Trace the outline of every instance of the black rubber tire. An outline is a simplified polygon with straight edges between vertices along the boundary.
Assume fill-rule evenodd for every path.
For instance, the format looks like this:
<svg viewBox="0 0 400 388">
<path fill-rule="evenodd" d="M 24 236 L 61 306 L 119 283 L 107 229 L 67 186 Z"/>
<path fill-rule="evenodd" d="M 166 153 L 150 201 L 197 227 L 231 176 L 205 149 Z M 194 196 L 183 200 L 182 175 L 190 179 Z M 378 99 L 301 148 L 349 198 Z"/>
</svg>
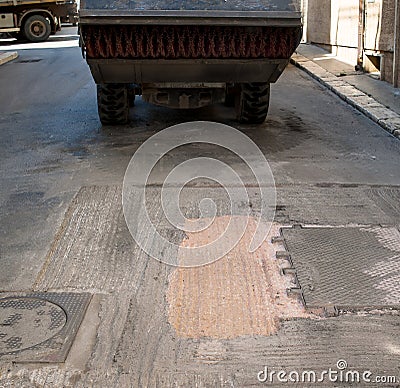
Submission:
<svg viewBox="0 0 400 388">
<path fill-rule="evenodd" d="M 255 124 L 262 124 L 265 120 L 268 113 L 270 96 L 270 83 L 244 83 L 240 85 L 240 90 L 236 97 L 235 109 L 236 107 L 237 120 L 242 123 Z"/>
<path fill-rule="evenodd" d="M 24 35 L 27 40 L 31 42 L 41 42 L 46 41 L 49 37 L 52 31 L 50 21 L 46 18 L 41 15 L 33 15 L 28 17 L 24 23 L 23 30 Z"/>
<path fill-rule="evenodd" d="M 128 86 L 125 84 L 97 84 L 97 94 L 98 112 L 101 123 L 105 125 L 119 125 L 128 123 L 129 119 L 129 109 Z"/>
</svg>

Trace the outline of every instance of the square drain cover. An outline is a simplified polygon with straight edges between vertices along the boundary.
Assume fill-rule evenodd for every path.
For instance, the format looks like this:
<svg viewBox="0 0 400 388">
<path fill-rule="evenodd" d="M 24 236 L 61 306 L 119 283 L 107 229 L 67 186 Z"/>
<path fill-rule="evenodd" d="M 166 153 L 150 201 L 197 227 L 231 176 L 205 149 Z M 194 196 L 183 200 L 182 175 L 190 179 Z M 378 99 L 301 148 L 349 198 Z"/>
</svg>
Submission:
<svg viewBox="0 0 400 388">
<path fill-rule="evenodd" d="M 0 360 L 9 360 L 21 362 L 64 362 L 78 330 L 90 301 L 91 295 L 86 293 L 32 293 L 28 294 L 8 295 L 0 299 Z"/>
<path fill-rule="evenodd" d="M 303 296 L 307 307 L 321 307 L 329 305 L 352 308 L 381 307 L 400 307 L 400 233 L 398 229 L 389 227 L 296 227 L 290 228 L 282 228 L 281 233 L 290 256 L 291 264 L 295 268 L 298 282 L 302 290 Z"/>
</svg>

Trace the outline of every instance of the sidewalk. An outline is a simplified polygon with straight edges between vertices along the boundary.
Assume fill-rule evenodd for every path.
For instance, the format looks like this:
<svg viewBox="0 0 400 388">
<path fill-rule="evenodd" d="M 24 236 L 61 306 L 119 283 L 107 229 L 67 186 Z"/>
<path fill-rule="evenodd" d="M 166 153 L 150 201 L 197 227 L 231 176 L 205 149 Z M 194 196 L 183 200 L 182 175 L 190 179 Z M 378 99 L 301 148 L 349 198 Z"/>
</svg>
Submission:
<svg viewBox="0 0 400 388">
<path fill-rule="evenodd" d="M 17 58 L 18 57 L 18 53 L 16 52 L 1 52 L 0 50 L 0 65 L 2 65 L 8 62 Z"/>
<path fill-rule="evenodd" d="M 394 88 L 388 83 L 375 78 L 370 74 L 355 71 L 354 67 L 339 60 L 329 52 L 316 46 L 308 44 L 301 44 L 292 58 L 292 63 L 304 70 L 348 103 L 366 115 L 386 130 L 391 133 L 400 138 L 400 90 Z"/>
</svg>

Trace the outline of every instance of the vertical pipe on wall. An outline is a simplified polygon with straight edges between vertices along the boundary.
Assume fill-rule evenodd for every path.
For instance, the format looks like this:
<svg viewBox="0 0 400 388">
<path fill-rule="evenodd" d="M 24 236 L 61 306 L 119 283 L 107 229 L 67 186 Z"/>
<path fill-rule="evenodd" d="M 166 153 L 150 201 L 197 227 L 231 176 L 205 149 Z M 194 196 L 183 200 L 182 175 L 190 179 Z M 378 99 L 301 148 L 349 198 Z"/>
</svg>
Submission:
<svg viewBox="0 0 400 388">
<path fill-rule="evenodd" d="M 302 0 L 301 3 L 301 7 L 303 23 L 303 33 L 302 42 L 305 43 L 308 41 L 307 33 L 308 31 L 308 0 Z"/>
<path fill-rule="evenodd" d="M 400 0 L 395 0 L 395 12 L 394 35 L 394 44 L 393 67 L 393 84 L 395 88 L 399 88 L 400 56 Z"/>
</svg>

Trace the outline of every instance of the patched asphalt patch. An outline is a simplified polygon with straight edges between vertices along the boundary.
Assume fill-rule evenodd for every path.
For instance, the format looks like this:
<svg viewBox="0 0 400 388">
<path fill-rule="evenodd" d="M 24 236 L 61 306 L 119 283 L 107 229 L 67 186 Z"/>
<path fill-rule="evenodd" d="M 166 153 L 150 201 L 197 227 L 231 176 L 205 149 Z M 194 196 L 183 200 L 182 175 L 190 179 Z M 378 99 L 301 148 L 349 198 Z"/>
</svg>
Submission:
<svg viewBox="0 0 400 388">
<path fill-rule="evenodd" d="M 308 314 L 299 300 L 287 296 L 287 288 L 294 286 L 290 278 L 283 275 L 280 261 L 276 259 L 276 252 L 269 236 L 256 251 L 250 252 L 249 247 L 257 228 L 257 219 L 248 216 L 246 231 L 235 246 L 222 258 L 208 265 L 191 268 L 177 268 L 170 277 L 167 298 L 169 305 L 169 321 L 179 336 L 186 338 L 201 338 L 226 339 L 249 335 L 273 335 L 278 331 L 282 320 L 302 318 L 313 318 L 312 314 Z M 181 247 L 206 245 L 216 236 L 220 236 L 229 222 L 239 222 L 229 217 L 216 217 L 208 230 L 188 234 L 187 239 L 182 242 Z M 178 263 L 190 262 L 185 251 L 178 249 Z M 272 235 L 278 232 L 280 226 L 272 225 Z M 213 255 L 211 250 L 207 255 Z"/>
</svg>

